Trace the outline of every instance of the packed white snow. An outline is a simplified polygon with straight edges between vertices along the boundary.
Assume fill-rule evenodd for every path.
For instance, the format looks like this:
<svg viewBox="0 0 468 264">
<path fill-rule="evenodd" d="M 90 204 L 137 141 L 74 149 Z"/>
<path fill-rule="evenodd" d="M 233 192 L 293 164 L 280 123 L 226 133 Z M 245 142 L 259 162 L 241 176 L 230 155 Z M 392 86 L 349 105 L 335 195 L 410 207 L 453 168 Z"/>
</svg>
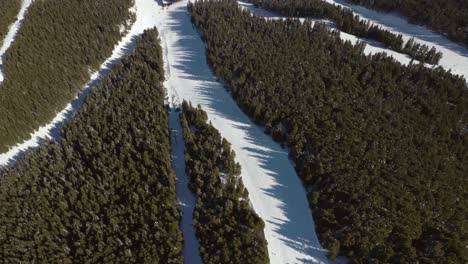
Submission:
<svg viewBox="0 0 468 264">
<path fill-rule="evenodd" d="M 40 128 L 32 134 L 30 139 L 18 144 L 5 153 L 0 154 L 0 166 L 4 166 L 22 156 L 26 151 L 39 145 L 45 138 L 58 139 L 60 130 L 73 115 L 76 110 L 81 106 L 85 97 L 90 91 L 90 89 L 96 86 L 111 70 L 112 66 L 120 60 L 123 56 L 132 51 L 136 43 L 136 39 L 142 34 L 144 30 L 155 27 L 156 19 L 162 11 L 154 0 L 135 0 L 135 5 L 131 8 L 136 14 L 136 20 L 129 31 L 115 47 L 112 54 L 101 66 L 99 70 L 91 75 L 90 80 L 83 88 L 79 95 L 60 112 L 56 116 L 51 122 Z"/>
<path fill-rule="evenodd" d="M 22 0 L 21 7 L 19 12 L 14 23 L 10 26 L 6 36 L 5 37 L 0 44 L 1 44 L 0 49 L 0 83 L 3 82 L 4 78 L 3 67 L 3 62 L 4 56 L 6 52 L 14 41 L 17 34 L 22 24 L 25 15 L 29 7 L 33 1 L 34 0 Z"/>
<path fill-rule="evenodd" d="M 380 42 L 369 39 L 356 37 L 354 35 L 343 32 L 336 28 L 335 24 L 329 20 L 321 19 L 311 19 L 312 25 L 317 22 L 323 23 L 329 28 L 336 31 L 340 32 L 340 38 L 345 41 L 347 40 L 354 44 L 361 42 L 365 42 L 366 44 L 364 51 L 365 55 L 376 54 L 374 53 L 384 52 L 388 55 L 393 57 L 401 63 L 405 65 L 409 64 L 411 62 L 412 58 L 406 54 L 400 53 L 384 47 Z M 253 4 L 245 2 L 239 1 L 238 2 L 242 9 L 247 9 L 258 16 L 263 17 L 267 19 L 285 19 L 285 16 L 281 16 L 260 8 L 255 7 Z M 306 18 L 297 18 L 303 22 Z M 432 67 L 432 65 L 424 64 L 428 67 Z"/>
<path fill-rule="evenodd" d="M 60 129 L 82 103 L 85 96 L 110 70 L 117 61 L 134 47 L 135 39 L 147 28 L 158 27 L 165 57 L 166 83 L 170 100 L 175 105 L 183 99 L 190 101 L 195 105 L 200 104 L 207 113 L 210 121 L 231 144 L 237 155 L 236 160 L 242 165 L 242 179 L 249 192 L 249 196 L 252 206 L 265 223 L 265 233 L 271 263 L 328 263 L 326 252 L 321 246 L 317 238 L 305 191 L 286 152 L 257 126 L 243 113 L 223 86 L 216 79 L 206 62 L 205 45 L 191 23 L 186 7 L 187 0 L 181 1 L 166 9 L 160 8 L 154 0 L 135 0 L 136 20 L 130 31 L 115 48 L 112 56 L 103 63 L 100 70 L 92 75 L 90 80 L 78 97 L 61 112 L 48 124 L 36 131 L 28 141 L 19 144 L 0 156 L 0 166 L 4 165 L 31 148 L 37 146 L 44 138 L 57 138 Z M 417 26 L 402 23 L 401 18 L 390 15 L 397 23 L 393 24 L 385 19 L 386 15 L 378 13 L 378 17 L 373 17 L 374 11 L 352 9 L 363 17 L 387 26 L 390 31 L 403 33 L 406 39 L 413 35 L 421 44 L 432 44 L 445 55 L 441 62 L 442 66 L 466 77 L 468 73 L 466 59 L 468 52 L 464 47 L 450 42 L 444 38 Z M 190 191 L 186 188 L 187 180 L 182 178 L 180 160 L 183 150 L 180 145 L 173 150 L 174 165 L 177 175 L 179 200 L 184 205 L 183 212 L 187 217 L 181 222 L 185 241 L 184 253 L 187 263 L 198 260 L 198 243 L 194 237 L 190 210 L 193 210 L 193 202 L 188 195 Z M 366 53 L 385 51 L 404 63 L 408 63 L 410 59 L 406 56 L 381 47 L 377 43 L 367 42 Z M 181 140 L 179 128 L 173 123 L 177 121 L 171 113 L 171 127 L 175 129 L 177 140 Z M 352 41 L 358 41 L 356 37 L 342 32 L 341 36 Z M 276 17 L 270 13 L 263 10 L 265 16 Z M 400 28 L 406 25 L 412 29 Z M 421 30 L 412 32 L 415 28 Z"/>
<path fill-rule="evenodd" d="M 443 36 L 433 32 L 425 27 L 408 23 L 406 20 L 395 14 L 391 13 L 382 13 L 364 8 L 360 6 L 348 4 L 343 0 L 326 0 L 327 2 L 343 6 L 352 10 L 355 14 L 360 16 L 360 18 L 380 26 L 385 29 L 397 34 L 401 34 L 406 43 L 412 36 L 417 43 L 424 44 L 430 47 L 434 46 L 438 51 L 442 52 L 443 56 L 438 65 L 442 66 L 444 69 L 449 70 L 454 74 L 463 76 L 468 82 L 468 49 L 461 44 L 454 43 Z M 368 55 L 380 52 L 384 52 L 393 57 L 402 64 L 407 65 L 412 61 L 412 58 L 406 54 L 400 53 L 384 47 L 380 42 L 355 36 L 338 30 L 330 21 L 317 19 L 313 20 L 323 22 L 330 28 L 340 32 L 340 37 L 344 40 L 348 40 L 355 45 L 359 41 L 367 44 L 363 52 Z M 269 19 L 283 19 L 283 17 L 263 9 L 254 7 L 253 4 L 239 1 L 240 7 L 249 9 L 253 13 L 259 16 Z M 430 64 L 425 64 L 426 67 L 438 67 Z"/>
<path fill-rule="evenodd" d="M 288 157 L 288 153 L 277 144 L 247 117 L 240 109 L 227 91 L 216 79 L 206 62 L 205 46 L 190 20 L 190 16 L 186 8 L 187 0 L 175 3 L 167 9 L 163 16 L 158 17 L 158 28 L 165 57 L 165 69 L 167 76 L 166 85 L 170 102 L 176 104 L 185 99 L 195 105 L 200 104 L 207 113 L 209 120 L 232 145 L 233 149 L 236 153 L 236 160 L 242 165 L 242 179 L 249 192 L 249 198 L 254 209 L 265 222 L 265 236 L 268 243 L 268 250 L 271 263 L 328 263 L 326 252 L 321 246 L 316 236 L 314 223 L 307 200 L 306 193 L 292 163 Z"/>
<path fill-rule="evenodd" d="M 413 37 L 417 43 L 426 44 L 429 48 L 434 47 L 439 51 L 442 52 L 443 56 L 439 63 L 439 65 L 455 74 L 463 76 L 468 82 L 468 48 L 462 44 L 451 41 L 441 34 L 436 33 L 424 26 L 415 25 L 410 23 L 405 19 L 399 15 L 394 13 L 384 13 L 368 9 L 364 7 L 347 3 L 343 0 L 325 0 L 325 1 L 351 9 L 356 15 L 377 25 L 392 32 L 402 34 L 404 42 Z"/>
<path fill-rule="evenodd" d="M 196 203 L 196 198 L 189 188 L 189 178 L 185 171 L 185 144 L 183 136 L 183 132 L 180 120 L 179 112 L 172 108 L 169 117 L 169 124 L 171 131 L 172 161 L 172 166 L 176 175 L 176 187 L 177 195 L 182 214 L 181 228 L 183 233 L 184 243 L 183 254 L 185 263 L 190 264 L 201 264 L 202 262 L 199 252 L 199 244 L 196 238 L 193 223 L 193 213 Z"/>
</svg>

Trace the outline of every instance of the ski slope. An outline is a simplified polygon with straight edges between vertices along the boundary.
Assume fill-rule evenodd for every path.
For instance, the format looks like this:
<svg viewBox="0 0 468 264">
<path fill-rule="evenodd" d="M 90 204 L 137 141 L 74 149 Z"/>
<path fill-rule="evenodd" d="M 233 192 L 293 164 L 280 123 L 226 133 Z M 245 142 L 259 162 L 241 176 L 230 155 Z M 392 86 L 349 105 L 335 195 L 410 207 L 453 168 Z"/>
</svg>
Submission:
<svg viewBox="0 0 468 264">
<path fill-rule="evenodd" d="M 324 1 L 351 9 L 355 14 L 360 16 L 360 18 L 380 26 L 384 29 L 397 34 L 401 34 L 406 43 L 412 36 L 417 43 L 424 44 L 430 47 L 435 47 L 438 51 L 442 52 L 443 56 L 438 65 L 442 66 L 444 69 L 449 70 L 454 74 L 463 76 L 468 82 L 468 49 L 462 44 L 455 43 L 449 40 L 445 37 L 432 31 L 425 27 L 411 24 L 401 17 L 393 13 L 383 13 L 367 9 L 365 7 L 349 4 L 342 0 L 324 0 Z M 384 52 L 393 57 L 402 64 L 406 65 L 410 63 L 412 59 L 408 55 L 385 48 L 380 42 L 355 36 L 338 30 L 331 21 L 316 19 L 315 21 L 325 22 L 327 26 L 340 32 L 340 37 L 344 40 L 348 40 L 354 44 L 359 41 L 367 43 L 364 53 L 368 55 L 380 52 Z M 284 17 L 273 13 L 266 10 L 254 7 L 253 4 L 239 1 L 239 5 L 243 8 L 249 9 L 253 13 L 267 19 L 283 19 Z M 425 64 L 426 67 L 438 67 L 429 64 Z"/>
<path fill-rule="evenodd" d="M 323 19 L 309 19 L 312 21 L 312 25 L 317 22 L 323 23 L 329 28 L 336 31 L 340 32 L 340 38 L 345 41 L 347 40 L 354 44 L 358 42 L 365 42 L 366 46 L 363 52 L 367 55 L 369 55 L 381 52 L 385 52 L 389 56 L 391 56 L 401 63 L 407 65 L 411 62 L 412 58 L 406 54 L 400 53 L 390 49 L 385 48 L 383 44 L 377 41 L 369 39 L 357 37 L 351 34 L 349 34 L 338 29 L 333 22 Z M 271 12 L 257 7 L 250 3 L 239 1 L 238 2 L 241 8 L 248 10 L 259 17 L 263 17 L 267 19 L 285 19 L 286 17 Z M 297 18 L 303 22 L 307 18 Z M 426 63 L 425 66 L 428 67 L 432 67 L 434 66 Z"/>
<path fill-rule="evenodd" d="M 183 254 L 185 263 L 190 264 L 201 264 L 202 262 L 199 252 L 199 244 L 196 238 L 193 223 L 193 213 L 196 203 L 196 198 L 189 188 L 189 178 L 185 171 L 185 145 L 182 126 L 180 122 L 180 112 L 175 110 L 173 106 L 169 115 L 169 124 L 171 131 L 172 161 L 172 166 L 176 175 L 176 188 L 178 200 L 182 213 L 181 229 L 183 234 L 184 242 Z"/>
<path fill-rule="evenodd" d="M 21 7 L 19 12 L 16 18 L 16 20 L 11 26 L 10 24 L 9 30 L 2 42 L 0 42 L 1 46 L 0 47 L 0 83 L 3 82 L 4 78 L 3 62 L 4 56 L 6 52 L 14 41 L 17 34 L 21 26 L 24 19 L 24 17 L 29 7 L 33 1 L 34 0 L 22 0 Z"/>
<path fill-rule="evenodd" d="M 101 65 L 100 69 L 92 74 L 88 83 L 83 88 L 76 98 L 71 102 L 60 112 L 56 116 L 51 122 L 41 127 L 32 134 L 30 139 L 16 145 L 11 148 L 5 153 L 0 154 L 0 166 L 4 166 L 22 156 L 27 151 L 32 148 L 37 147 L 43 141 L 48 138 L 58 140 L 60 130 L 73 115 L 76 110 L 83 104 L 84 99 L 89 92 L 94 87 L 111 71 L 112 67 L 125 55 L 132 51 L 135 46 L 137 38 L 142 34 L 144 30 L 155 27 L 156 18 L 162 11 L 154 0 L 135 0 L 135 4 L 132 10 L 136 15 L 136 20 L 129 31 L 114 48 L 112 55 Z"/>
<path fill-rule="evenodd" d="M 405 42 L 413 36 L 418 43 L 424 44 L 430 47 L 434 47 L 439 51 L 443 53 L 443 56 L 439 63 L 439 65 L 455 74 L 463 76 L 468 82 L 468 48 L 462 44 L 451 41 L 444 36 L 434 32 L 425 26 L 421 26 L 409 23 L 408 21 L 399 15 L 394 13 L 384 13 L 368 9 L 364 7 L 347 3 L 343 0 L 325 0 L 325 1 L 351 9 L 356 15 L 377 25 L 392 32 L 402 34 L 403 38 Z"/>
<path fill-rule="evenodd" d="M 236 160 L 242 165 L 242 179 L 249 192 L 249 197 L 254 210 L 265 222 L 265 236 L 268 243 L 269 256 L 271 263 L 328 263 L 325 250 L 321 246 L 316 236 L 314 222 L 309 208 L 305 191 L 292 163 L 288 157 L 288 153 L 277 144 L 247 117 L 240 109 L 225 88 L 216 79 L 206 62 L 205 46 L 196 30 L 190 21 L 190 16 L 186 8 L 187 0 L 175 3 L 167 9 L 162 16 L 158 17 L 158 28 L 165 57 L 166 86 L 170 103 L 176 105 L 184 99 L 195 105 L 200 104 L 208 114 L 208 119 L 232 145 L 233 149 L 236 153 Z"/>
<path fill-rule="evenodd" d="M 364 49 L 364 54 L 368 55 L 383 52 L 387 53 L 388 56 L 391 56 L 401 63 L 407 65 L 411 62 L 412 58 L 405 54 L 389 49 L 385 48 L 383 44 L 377 41 L 369 39 L 364 38 L 360 38 L 342 31 L 337 28 L 334 23 L 328 20 L 324 19 L 309 19 L 312 21 L 312 25 L 317 22 L 323 23 L 329 28 L 340 32 L 340 38 L 343 40 L 349 40 L 353 45 L 359 42 L 365 42 L 366 46 Z M 267 19 L 285 19 L 285 16 L 281 16 L 266 10 L 256 7 L 252 4 L 246 2 L 238 1 L 239 5 L 243 8 L 248 10 L 254 14 L 258 16 L 263 17 Z M 432 67 L 432 65 L 425 63 L 426 67 Z M 297 18 L 303 22 L 306 18 Z"/>
</svg>

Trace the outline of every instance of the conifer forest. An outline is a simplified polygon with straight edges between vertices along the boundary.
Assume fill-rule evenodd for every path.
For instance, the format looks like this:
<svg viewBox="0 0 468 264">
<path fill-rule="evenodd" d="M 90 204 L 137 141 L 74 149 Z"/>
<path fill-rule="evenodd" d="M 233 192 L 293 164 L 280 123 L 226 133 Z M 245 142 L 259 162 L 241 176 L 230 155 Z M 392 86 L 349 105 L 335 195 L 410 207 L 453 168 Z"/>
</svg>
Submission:
<svg viewBox="0 0 468 264">
<path fill-rule="evenodd" d="M 384 263 L 455 264 L 468 263 L 468 2 L 464 0 L 71 0 L 0 0 L 0 263 L 286 264 L 291 263 L 336 264 L 371 264 Z"/>
</svg>

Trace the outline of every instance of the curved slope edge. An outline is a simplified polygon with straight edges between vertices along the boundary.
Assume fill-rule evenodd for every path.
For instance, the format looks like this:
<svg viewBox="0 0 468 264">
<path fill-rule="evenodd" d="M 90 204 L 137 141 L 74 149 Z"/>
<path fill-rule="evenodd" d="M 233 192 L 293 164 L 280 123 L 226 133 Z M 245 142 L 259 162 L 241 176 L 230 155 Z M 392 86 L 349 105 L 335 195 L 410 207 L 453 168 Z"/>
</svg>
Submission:
<svg viewBox="0 0 468 264">
<path fill-rule="evenodd" d="M 447 70 L 451 70 L 453 74 L 462 75 L 468 82 L 468 48 L 461 44 L 459 44 L 450 40 L 444 36 L 434 32 L 425 26 L 421 26 L 410 23 L 399 15 L 394 13 L 384 13 L 373 10 L 371 10 L 361 6 L 350 4 L 343 0 L 324 0 L 324 1 L 345 7 L 351 9 L 355 14 L 360 16 L 361 18 L 369 21 L 374 24 L 379 25 L 383 28 L 395 33 L 401 33 L 405 42 L 413 36 L 418 43 L 424 44 L 430 47 L 434 47 L 439 51 L 444 55 L 438 64 Z"/>
<path fill-rule="evenodd" d="M 7 34 L 1 43 L 0 50 L 0 83 L 3 82 L 4 78 L 3 63 L 4 56 L 6 52 L 14 41 L 17 34 L 21 26 L 24 19 L 26 13 L 33 0 L 22 0 L 21 7 L 21 8 L 16 18 L 16 20 L 9 28 L 9 30 Z"/>
<path fill-rule="evenodd" d="M 352 8 L 350 9 L 362 19 L 381 26 L 386 29 L 394 33 L 401 33 L 405 42 L 413 36 L 418 43 L 426 45 L 430 47 L 434 46 L 437 50 L 442 52 L 443 56 L 438 65 L 424 64 L 427 67 L 431 68 L 441 66 L 446 70 L 450 70 L 454 73 L 462 76 L 468 81 L 468 49 L 458 44 L 453 43 L 444 37 L 432 32 L 426 28 L 408 23 L 398 16 L 391 14 L 384 14 L 380 13 L 374 14 L 376 11 L 367 10 L 373 15 L 367 16 L 367 12 L 364 12 L 365 8 L 357 6 L 356 10 Z M 313 22 L 321 22 L 326 24 L 329 28 L 340 32 L 340 39 L 347 40 L 354 44 L 359 41 L 367 44 L 363 52 L 367 55 L 383 52 L 392 57 L 404 65 L 408 65 L 411 61 L 418 62 L 407 55 L 385 48 L 382 44 L 377 41 L 357 37 L 353 35 L 341 31 L 336 28 L 332 22 L 320 19 L 312 19 Z M 258 16 L 268 19 L 283 19 L 283 17 L 263 9 L 254 7 L 254 5 L 246 2 L 238 1 L 239 5 L 243 8 L 247 9 Z M 340 0 L 337 1 L 330 0 L 326 1 L 334 4 L 345 2 Z M 351 5 L 345 4 L 344 8 L 350 8 Z M 298 18 L 303 22 L 306 18 Z"/>
<path fill-rule="evenodd" d="M 190 16 L 186 8 L 187 0 L 173 4 L 162 17 L 158 17 L 158 28 L 165 57 L 165 68 L 167 79 L 165 85 L 168 90 L 169 103 L 176 106 L 184 99 L 195 105 L 200 104 L 207 113 L 212 125 L 232 144 L 232 148 L 236 153 L 236 160 L 242 165 L 242 179 L 248 191 L 253 208 L 265 223 L 265 236 L 268 243 L 269 256 L 271 263 L 328 263 L 326 252 L 321 246 L 314 231 L 315 227 L 308 204 L 305 191 L 286 152 L 249 119 L 240 109 L 221 83 L 217 82 L 211 70 L 206 62 L 205 45 L 190 20 Z"/>
<path fill-rule="evenodd" d="M 153 28 L 157 17 L 161 11 L 155 1 L 151 0 L 135 0 L 135 5 L 131 8 L 136 14 L 136 20 L 129 31 L 115 47 L 111 56 L 103 63 L 98 71 L 92 74 L 88 83 L 83 88 L 79 95 L 60 112 L 56 116 L 51 122 L 41 127 L 32 134 L 30 139 L 18 144 L 5 153 L 0 154 L 0 167 L 8 164 L 14 161 L 30 149 L 36 147 L 44 140 L 48 138 L 55 140 L 59 140 L 60 136 L 60 130 L 69 119 L 73 117 L 74 112 L 82 105 L 84 99 L 91 89 L 97 85 L 111 70 L 114 65 L 126 54 L 132 51 L 135 46 L 136 39 L 142 34 L 145 29 Z"/>
</svg>

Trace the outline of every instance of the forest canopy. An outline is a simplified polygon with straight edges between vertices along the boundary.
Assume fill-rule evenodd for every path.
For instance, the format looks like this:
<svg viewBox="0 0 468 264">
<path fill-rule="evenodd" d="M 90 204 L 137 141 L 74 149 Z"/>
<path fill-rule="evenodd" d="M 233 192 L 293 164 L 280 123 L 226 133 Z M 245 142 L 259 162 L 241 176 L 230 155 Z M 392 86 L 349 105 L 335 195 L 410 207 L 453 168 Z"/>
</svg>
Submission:
<svg viewBox="0 0 468 264">
<path fill-rule="evenodd" d="M 464 43 L 468 48 L 468 1 L 464 0 L 386 0 L 345 0 L 352 3 L 363 5 L 367 7 L 387 11 L 396 11 L 407 17 L 411 22 L 426 25 L 430 27 L 433 30 L 448 36 L 452 40 Z"/>
<path fill-rule="evenodd" d="M 4 38 L 6 35 L 8 31 L 10 25 L 14 22 L 19 11 L 21 6 L 21 0 L 0 0 L 0 46 L 2 45 Z"/>
<path fill-rule="evenodd" d="M 269 10 L 280 13 L 287 16 L 302 17 L 308 17 L 331 20 L 340 30 L 358 37 L 372 39 L 379 41 L 386 47 L 395 51 L 406 54 L 415 59 L 421 62 L 432 64 L 438 64 L 442 57 L 442 53 L 438 51 L 433 47 L 429 48 L 429 46 L 415 42 L 413 38 L 404 43 L 403 39 L 401 34 L 396 34 L 388 30 L 383 29 L 379 26 L 365 21 L 348 9 L 322 0 L 252 0 L 256 5 Z"/>
<path fill-rule="evenodd" d="M 164 106 L 165 91 L 163 85 L 164 75 L 161 49 L 156 29 L 145 32 L 133 54 L 123 59 L 102 82 L 88 95 L 82 108 L 76 114 L 75 118 L 61 130 L 61 142 L 49 142 L 32 151 L 22 160 L 0 172 L 0 259 L 8 263 L 182 263 L 182 236 L 180 228 L 180 214 L 175 189 L 175 176 L 171 166 L 171 150 L 167 111 Z"/>
<path fill-rule="evenodd" d="M 0 153 L 5 152 L 9 147 L 27 139 L 32 132 L 49 121 L 70 102 L 89 79 L 91 72 L 97 70 L 102 62 L 111 54 L 114 46 L 121 37 L 120 26 L 128 23 L 132 16 L 129 10 L 132 4 L 133 0 L 110 0 L 106 1 L 84 0 L 49 0 L 45 1 L 34 1 L 29 8 L 27 16 L 12 46 L 8 49 L 4 63 L 6 79 L 0 85 Z"/>
<path fill-rule="evenodd" d="M 337 34 L 318 23 L 312 27 L 310 21 L 301 22 L 297 19 L 265 20 L 239 8 L 236 1 L 228 0 L 200 1 L 189 5 L 193 20 L 207 46 L 207 60 L 218 78 L 225 82 L 240 107 L 269 133 L 277 141 L 288 145 L 290 154 L 307 190 L 319 238 L 323 246 L 330 250 L 331 259 L 340 254 L 353 259 L 354 263 L 463 263 L 468 261 L 466 220 L 468 216 L 467 191 L 468 138 L 467 127 L 468 88 L 464 79 L 453 75 L 440 67 L 432 69 L 412 64 L 405 66 L 380 53 L 369 56 L 363 54 L 363 44 L 352 45 L 341 40 Z"/>
<path fill-rule="evenodd" d="M 190 179 L 189 187 L 197 197 L 196 205 L 193 218 L 196 236 L 200 244 L 200 254 L 204 264 L 230 263 L 235 264 L 265 264 L 269 263 L 266 240 L 263 233 L 264 223 L 249 205 L 248 198 L 248 193 L 241 180 L 241 166 L 235 162 L 235 154 L 227 140 L 221 137 L 220 133 L 211 125 L 207 123 L 207 114 L 200 107 L 196 108 L 183 101 L 181 118 L 186 146 L 185 158 L 186 162 L 186 172 Z"/>
</svg>

